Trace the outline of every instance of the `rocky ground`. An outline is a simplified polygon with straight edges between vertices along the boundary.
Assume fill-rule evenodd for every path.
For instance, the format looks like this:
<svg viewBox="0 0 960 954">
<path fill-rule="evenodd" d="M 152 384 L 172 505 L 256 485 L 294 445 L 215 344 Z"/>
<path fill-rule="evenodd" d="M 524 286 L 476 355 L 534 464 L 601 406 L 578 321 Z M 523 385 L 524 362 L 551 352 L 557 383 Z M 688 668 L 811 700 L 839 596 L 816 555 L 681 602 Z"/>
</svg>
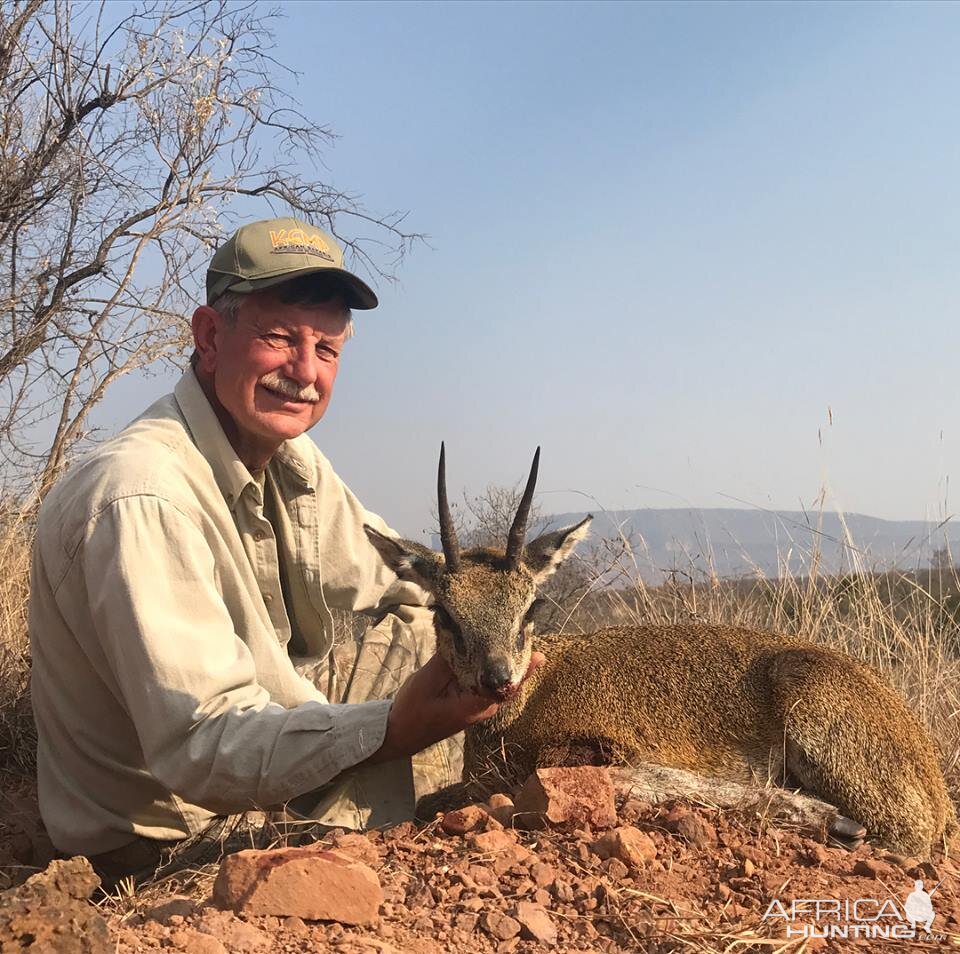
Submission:
<svg viewBox="0 0 960 954">
<path fill-rule="evenodd" d="M 865 846 L 852 852 L 778 825 L 775 820 L 675 802 L 656 806 L 615 795 L 604 769 L 568 769 L 540 781 L 538 812 L 505 796 L 439 818 L 423 828 L 408 825 L 364 836 L 334 832 L 315 846 L 235 854 L 219 866 L 181 872 L 130 893 L 121 890 L 93 905 L 84 900 L 92 885 L 84 861 L 61 862 L 0 898 L 0 953 L 40 951 L 129 954 L 158 951 L 204 954 L 333 951 L 343 954 L 543 951 L 874 951 L 939 950 L 960 945 L 960 871 L 942 856 L 922 863 Z M 936 914 L 931 935 L 914 938 L 903 908 L 916 879 L 922 879 Z M 812 924 L 854 935 L 845 939 L 806 938 L 800 932 Z"/>
</svg>

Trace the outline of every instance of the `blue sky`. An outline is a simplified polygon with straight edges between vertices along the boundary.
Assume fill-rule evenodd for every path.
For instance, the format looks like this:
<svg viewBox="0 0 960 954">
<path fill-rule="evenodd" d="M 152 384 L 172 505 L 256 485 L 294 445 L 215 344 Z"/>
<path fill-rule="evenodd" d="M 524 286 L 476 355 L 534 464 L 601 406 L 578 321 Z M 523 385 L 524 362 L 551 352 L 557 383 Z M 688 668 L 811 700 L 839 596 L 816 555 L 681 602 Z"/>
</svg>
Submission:
<svg viewBox="0 0 960 954">
<path fill-rule="evenodd" d="M 275 55 L 301 73 L 296 90 L 305 112 L 341 136 L 323 159 L 333 183 L 361 194 L 372 210 L 409 209 L 409 226 L 431 236 L 400 269 L 396 285 L 380 285 L 381 309 L 358 318 L 329 413 L 312 435 L 362 500 L 407 535 L 429 525 L 438 443 L 446 439 L 451 490 L 521 480 L 537 443 L 543 446 L 540 486 L 544 511 L 595 508 L 756 505 L 792 509 L 813 503 L 826 486 L 829 506 L 892 518 L 938 517 L 953 510 L 948 478 L 960 471 L 958 180 L 960 172 L 960 7 L 944 4 L 303 4 L 282 6 Z M 168 389 L 164 378 L 118 388 L 100 420 L 119 423 L 131 403 Z"/>
</svg>

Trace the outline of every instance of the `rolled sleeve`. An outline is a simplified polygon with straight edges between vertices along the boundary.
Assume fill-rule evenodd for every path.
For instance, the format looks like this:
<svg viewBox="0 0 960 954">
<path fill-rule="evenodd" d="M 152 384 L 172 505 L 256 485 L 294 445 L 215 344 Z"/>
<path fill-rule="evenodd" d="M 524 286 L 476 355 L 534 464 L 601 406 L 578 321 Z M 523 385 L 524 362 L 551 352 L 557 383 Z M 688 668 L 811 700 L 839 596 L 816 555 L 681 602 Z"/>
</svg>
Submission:
<svg viewBox="0 0 960 954">
<path fill-rule="evenodd" d="M 289 708 L 275 702 L 257 677 L 258 667 L 222 597 L 215 558 L 198 523 L 171 503 L 157 496 L 139 495 L 115 501 L 93 519 L 82 547 L 83 572 L 95 636 L 119 696 L 135 727 L 146 770 L 178 796 L 214 812 L 226 812 L 279 803 L 325 783 L 375 752 L 384 740 L 390 701 L 379 701 L 347 706 L 327 704 L 321 696 Z M 289 666 L 278 647 L 275 667 Z M 250 613 L 260 612 L 256 600 L 250 600 Z"/>
</svg>

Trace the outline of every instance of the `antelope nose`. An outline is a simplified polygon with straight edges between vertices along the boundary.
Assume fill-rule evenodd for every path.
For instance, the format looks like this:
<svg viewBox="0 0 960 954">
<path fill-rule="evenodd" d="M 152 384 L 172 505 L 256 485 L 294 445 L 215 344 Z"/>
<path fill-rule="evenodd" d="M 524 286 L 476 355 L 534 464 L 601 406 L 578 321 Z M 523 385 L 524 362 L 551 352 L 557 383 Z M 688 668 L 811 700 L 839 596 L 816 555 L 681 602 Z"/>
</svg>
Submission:
<svg viewBox="0 0 960 954">
<path fill-rule="evenodd" d="M 511 669 L 506 659 L 495 659 L 487 662 L 483 667 L 480 678 L 480 682 L 483 687 L 492 692 L 498 692 L 511 683 Z"/>
</svg>

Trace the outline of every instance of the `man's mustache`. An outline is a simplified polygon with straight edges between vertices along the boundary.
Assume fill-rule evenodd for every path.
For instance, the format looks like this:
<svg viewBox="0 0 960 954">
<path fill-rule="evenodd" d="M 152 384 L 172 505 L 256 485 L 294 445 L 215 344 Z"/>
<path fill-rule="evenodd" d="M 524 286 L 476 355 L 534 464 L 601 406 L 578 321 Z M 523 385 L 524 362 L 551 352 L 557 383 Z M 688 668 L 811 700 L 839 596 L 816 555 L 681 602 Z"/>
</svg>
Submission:
<svg viewBox="0 0 960 954">
<path fill-rule="evenodd" d="M 266 388 L 289 398 L 312 403 L 320 402 L 320 395 L 314 385 L 309 385 L 302 387 L 295 382 L 282 376 L 279 372 L 274 371 L 266 374 L 259 379 L 259 383 Z"/>
</svg>

